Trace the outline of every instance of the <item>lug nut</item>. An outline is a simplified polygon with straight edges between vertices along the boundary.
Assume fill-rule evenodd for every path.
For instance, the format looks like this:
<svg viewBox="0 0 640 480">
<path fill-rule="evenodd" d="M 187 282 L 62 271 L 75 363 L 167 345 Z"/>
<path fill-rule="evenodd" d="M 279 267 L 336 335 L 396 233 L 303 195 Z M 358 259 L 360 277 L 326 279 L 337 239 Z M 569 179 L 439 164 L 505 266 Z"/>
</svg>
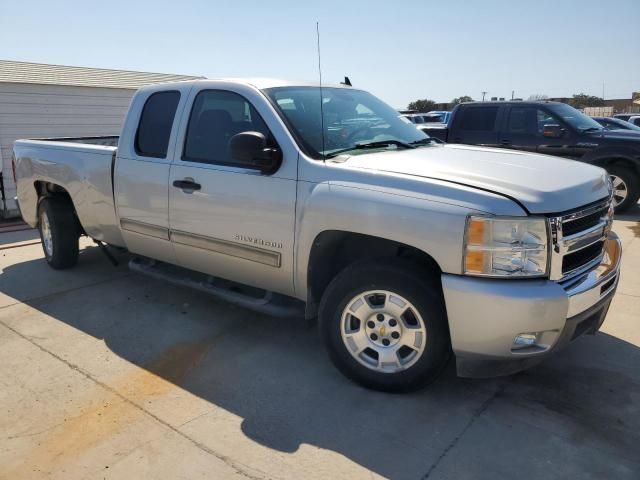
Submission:
<svg viewBox="0 0 640 480">
<path fill-rule="evenodd" d="M 379 338 L 378 337 L 375 333 L 370 335 L 371 340 L 375 341 Z"/>
<path fill-rule="evenodd" d="M 395 319 L 391 319 L 389 322 L 389 324 L 391 327 L 395 327 L 397 325 L 397 321 Z"/>
<path fill-rule="evenodd" d="M 383 339 L 382 342 L 384 346 L 389 346 L 390 342 L 388 339 Z"/>
<path fill-rule="evenodd" d="M 391 336 L 392 336 L 393 339 L 398 339 L 400 336 L 401 335 L 397 332 L 392 332 Z"/>
<path fill-rule="evenodd" d="M 375 328 L 375 323 L 373 321 L 369 321 L 367 324 L 368 327 L 371 328 Z"/>
<path fill-rule="evenodd" d="M 383 321 L 384 319 L 384 315 L 382 314 L 377 314 L 377 317 L 376 317 L 378 321 Z"/>
</svg>

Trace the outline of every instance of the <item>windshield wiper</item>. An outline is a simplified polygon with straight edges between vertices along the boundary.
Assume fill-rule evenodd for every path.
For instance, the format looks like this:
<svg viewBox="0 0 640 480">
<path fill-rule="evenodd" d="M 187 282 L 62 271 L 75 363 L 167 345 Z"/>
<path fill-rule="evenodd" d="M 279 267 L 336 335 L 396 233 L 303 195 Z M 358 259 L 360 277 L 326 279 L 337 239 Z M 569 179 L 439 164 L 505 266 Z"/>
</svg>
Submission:
<svg viewBox="0 0 640 480">
<path fill-rule="evenodd" d="M 327 158 L 331 158 L 336 156 L 340 154 L 355 150 L 366 149 L 372 149 L 384 147 L 388 146 L 393 145 L 400 148 L 411 149 L 417 148 L 415 145 L 397 140 L 383 140 L 379 141 L 356 144 L 351 147 L 335 151 L 325 156 Z"/>
<path fill-rule="evenodd" d="M 603 130 L 603 128 L 593 127 L 588 127 L 580 130 L 580 132 L 585 133 L 583 132 L 594 131 L 598 131 Z"/>
<path fill-rule="evenodd" d="M 428 145 L 434 143 L 438 143 L 438 140 L 432 137 L 428 137 L 423 139 L 417 140 L 410 143 L 412 145 L 419 145 L 417 146 L 424 145 Z"/>
</svg>

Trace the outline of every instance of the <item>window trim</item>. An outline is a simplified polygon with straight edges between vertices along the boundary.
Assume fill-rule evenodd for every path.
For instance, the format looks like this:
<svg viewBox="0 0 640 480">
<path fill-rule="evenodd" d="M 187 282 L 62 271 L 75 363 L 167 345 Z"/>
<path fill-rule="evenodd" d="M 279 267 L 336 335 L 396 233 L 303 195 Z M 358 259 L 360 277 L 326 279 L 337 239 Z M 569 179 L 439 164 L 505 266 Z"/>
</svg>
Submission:
<svg viewBox="0 0 640 480">
<path fill-rule="evenodd" d="M 184 136 L 179 159 L 182 162 L 190 162 L 205 165 L 210 165 L 236 168 L 245 170 L 260 171 L 260 167 L 241 164 L 234 162 L 212 161 L 201 159 L 191 158 L 186 156 L 186 150 L 187 142 L 191 125 L 193 110 L 198 96 L 204 93 L 211 92 L 221 92 L 234 94 L 244 100 L 252 108 L 262 121 L 266 127 L 272 140 L 276 148 L 282 151 L 271 129 L 260 113 L 251 101 L 243 95 L 235 91 L 226 89 L 216 88 L 206 88 L 197 92 L 193 98 L 188 114 L 188 118 L 184 132 Z"/>
<path fill-rule="evenodd" d="M 148 158 L 167 159 L 171 142 L 171 137 L 175 124 L 179 106 L 182 99 L 182 93 L 178 90 L 162 90 L 153 92 L 146 98 L 140 112 L 140 116 L 137 123 L 136 132 L 133 141 L 134 150 L 137 156 Z M 152 155 L 141 152 L 138 147 L 138 139 L 140 131 L 140 127 L 143 117 L 145 109 L 149 101 L 155 96 L 161 94 L 165 94 L 168 93 L 178 93 L 178 101 L 177 101 L 167 140 L 167 147 L 164 156 L 158 155 Z"/>
</svg>

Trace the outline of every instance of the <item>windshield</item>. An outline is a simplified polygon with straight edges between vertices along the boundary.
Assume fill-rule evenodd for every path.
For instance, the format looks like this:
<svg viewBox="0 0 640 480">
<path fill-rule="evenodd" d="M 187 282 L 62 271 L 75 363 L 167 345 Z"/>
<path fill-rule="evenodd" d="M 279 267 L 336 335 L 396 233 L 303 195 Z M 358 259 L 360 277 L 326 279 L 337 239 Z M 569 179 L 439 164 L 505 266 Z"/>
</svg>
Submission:
<svg viewBox="0 0 640 480">
<path fill-rule="evenodd" d="M 605 121 L 609 124 L 603 125 L 610 130 L 619 129 L 627 130 L 640 131 L 640 127 L 637 126 L 632 123 L 622 120 L 615 118 L 610 118 Z"/>
<path fill-rule="evenodd" d="M 320 104 L 320 87 L 278 87 L 264 90 L 267 95 L 286 120 L 299 144 L 307 154 L 317 159 L 321 159 L 335 152 L 349 149 L 361 144 L 387 141 L 396 142 L 380 146 L 380 148 L 398 148 L 398 144 L 409 144 L 428 140 L 429 136 L 418 130 L 408 119 L 402 118 L 398 112 L 374 96 L 364 91 L 344 88 L 322 88 L 324 121 L 321 121 Z M 322 125 L 324 123 L 324 145 L 323 147 Z M 363 152 L 354 150 L 354 154 Z"/>
<path fill-rule="evenodd" d="M 600 130 L 603 128 L 599 123 L 572 107 L 566 104 L 557 104 L 552 106 L 552 111 L 559 116 L 568 124 L 575 129 L 579 131 L 594 130 Z"/>
</svg>

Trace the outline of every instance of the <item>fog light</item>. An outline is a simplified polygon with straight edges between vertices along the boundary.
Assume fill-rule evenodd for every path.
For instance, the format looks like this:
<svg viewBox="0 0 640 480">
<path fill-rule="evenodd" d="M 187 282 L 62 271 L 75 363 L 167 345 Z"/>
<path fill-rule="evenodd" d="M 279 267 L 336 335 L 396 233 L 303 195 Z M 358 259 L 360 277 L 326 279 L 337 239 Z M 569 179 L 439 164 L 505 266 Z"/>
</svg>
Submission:
<svg viewBox="0 0 640 480">
<path fill-rule="evenodd" d="M 548 331 L 519 333 L 514 339 L 511 348 L 511 354 L 530 355 L 542 353 L 548 350 L 556 341 L 559 335 L 559 330 L 552 330 Z"/>
<path fill-rule="evenodd" d="M 537 335 L 533 333 L 523 333 L 516 336 L 513 342 L 513 347 L 515 348 L 522 347 L 526 347 L 536 345 L 537 341 Z"/>
<path fill-rule="evenodd" d="M 556 343 L 561 333 L 559 329 L 555 329 L 553 330 L 549 330 L 534 332 L 527 332 L 521 333 L 515 336 L 512 342 L 511 351 L 512 354 L 529 355 L 539 354 L 547 351 Z"/>
</svg>

